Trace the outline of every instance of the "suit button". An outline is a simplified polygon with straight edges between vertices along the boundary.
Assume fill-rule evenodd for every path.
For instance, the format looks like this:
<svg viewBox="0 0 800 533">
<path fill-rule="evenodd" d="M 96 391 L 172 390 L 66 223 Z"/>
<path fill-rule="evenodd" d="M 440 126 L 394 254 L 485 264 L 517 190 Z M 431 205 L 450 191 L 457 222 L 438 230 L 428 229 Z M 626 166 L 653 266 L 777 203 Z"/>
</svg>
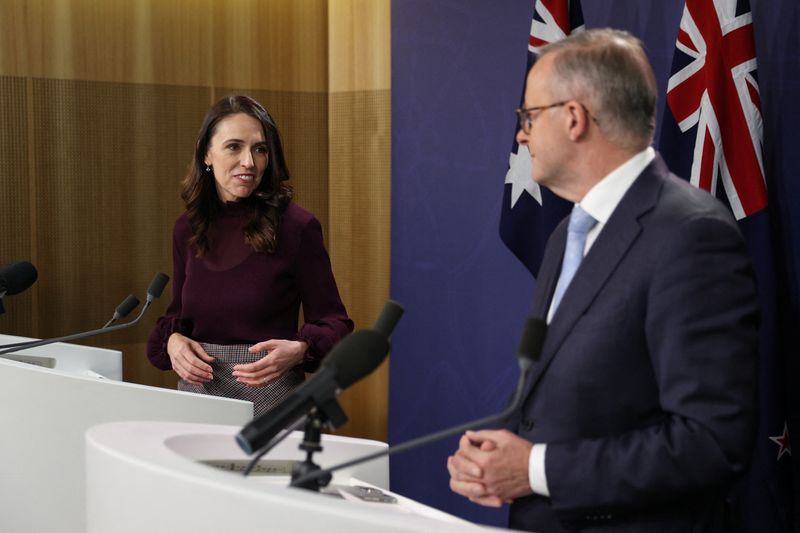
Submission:
<svg viewBox="0 0 800 533">
<path fill-rule="evenodd" d="M 530 431 L 532 430 L 534 426 L 534 422 L 531 420 L 527 419 L 523 419 L 520 425 L 523 431 Z"/>
</svg>

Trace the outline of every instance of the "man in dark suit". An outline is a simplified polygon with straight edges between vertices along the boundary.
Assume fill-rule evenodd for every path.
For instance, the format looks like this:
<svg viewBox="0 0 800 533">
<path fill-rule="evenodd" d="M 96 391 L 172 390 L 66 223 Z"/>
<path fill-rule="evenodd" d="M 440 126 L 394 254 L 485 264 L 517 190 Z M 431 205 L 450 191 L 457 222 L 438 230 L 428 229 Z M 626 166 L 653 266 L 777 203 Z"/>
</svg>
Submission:
<svg viewBox="0 0 800 533">
<path fill-rule="evenodd" d="M 532 313 L 550 323 L 541 357 L 527 383 L 524 403 L 508 429 L 467 432 L 448 462 L 452 489 L 480 504 L 498 506 L 511 501 L 510 527 L 544 532 L 573 531 L 725 531 L 725 495 L 732 481 L 745 470 L 755 428 L 756 349 L 758 311 L 750 265 L 738 226 L 724 206 L 709 195 L 672 175 L 650 146 L 655 124 L 656 82 L 640 42 L 626 32 L 592 29 L 546 47 L 529 73 L 517 142 L 527 145 L 533 159 L 533 179 L 577 206 L 550 237 L 538 279 Z"/>
</svg>

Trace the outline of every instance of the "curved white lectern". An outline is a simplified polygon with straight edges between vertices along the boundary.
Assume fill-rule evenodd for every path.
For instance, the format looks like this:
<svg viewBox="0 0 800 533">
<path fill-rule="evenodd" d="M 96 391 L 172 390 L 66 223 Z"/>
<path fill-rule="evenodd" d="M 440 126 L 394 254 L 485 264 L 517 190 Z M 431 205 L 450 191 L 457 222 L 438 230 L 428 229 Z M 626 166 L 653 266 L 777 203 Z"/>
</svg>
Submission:
<svg viewBox="0 0 800 533">
<path fill-rule="evenodd" d="M 55 360 L 52 368 L 0 358 L 0 498 L 0 531 L 18 533 L 85 533 L 85 497 L 84 434 L 89 427 L 106 422 L 124 420 L 166 420 L 234 424 L 244 424 L 252 418 L 252 403 L 192 394 L 165 389 L 121 382 L 107 377 L 121 378 L 121 355 L 119 351 L 64 344 L 56 344 L 22 352 Z M 0 343 L 15 342 L 18 337 L 0 336 Z"/>
<path fill-rule="evenodd" d="M 429 532 L 482 531 L 487 529 L 393 494 L 397 503 L 372 503 L 287 487 L 289 475 L 247 477 L 213 467 L 207 463 L 241 465 L 247 459 L 233 439 L 241 427 L 151 422 L 120 422 L 93 427 L 87 433 L 87 533 L 172 533 L 178 531 L 197 533 L 217 533 L 221 531 L 330 532 Z M 323 451 L 315 454 L 314 461 L 323 467 L 372 452 L 387 445 L 375 441 L 323 435 Z M 388 460 L 384 458 L 334 474 L 333 484 L 386 486 L 388 479 Z M 297 447 L 302 434 L 297 431 L 261 460 L 266 462 L 295 461 L 305 458 Z"/>
</svg>

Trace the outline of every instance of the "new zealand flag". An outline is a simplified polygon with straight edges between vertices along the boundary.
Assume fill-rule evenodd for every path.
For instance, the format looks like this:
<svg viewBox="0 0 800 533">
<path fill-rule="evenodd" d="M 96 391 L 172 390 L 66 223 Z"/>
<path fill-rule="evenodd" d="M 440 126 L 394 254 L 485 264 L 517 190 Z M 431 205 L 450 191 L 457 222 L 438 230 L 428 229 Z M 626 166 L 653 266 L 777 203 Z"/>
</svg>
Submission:
<svg viewBox="0 0 800 533">
<path fill-rule="evenodd" d="M 506 245 L 534 276 L 537 274 L 547 240 L 555 227 L 570 211 L 573 205 L 557 197 L 548 190 L 540 188 L 531 178 L 532 160 L 526 146 L 521 147 L 514 141 L 509 159 L 509 168 L 506 175 L 500 222 L 500 236 Z M 529 39 L 526 75 L 537 58 L 539 49 L 547 44 L 560 40 L 574 32 L 584 30 L 583 16 L 579 0 L 536 0 Z M 525 85 L 523 81 L 521 103 L 524 97 Z"/>
<path fill-rule="evenodd" d="M 746 239 L 755 270 L 762 316 L 759 336 L 759 423 L 751 469 L 732 494 L 732 502 L 739 513 L 739 524 L 732 524 L 733 529 L 751 532 L 792 532 L 791 452 L 786 417 L 785 389 L 787 330 L 780 322 L 783 315 L 775 281 L 783 276 L 775 267 L 784 263 L 774 253 L 781 248 L 773 238 L 762 154 L 762 120 L 751 10 L 747 0 L 686 0 L 677 40 L 659 146 L 659 150 L 672 171 L 715 195 L 732 209 Z"/>
</svg>

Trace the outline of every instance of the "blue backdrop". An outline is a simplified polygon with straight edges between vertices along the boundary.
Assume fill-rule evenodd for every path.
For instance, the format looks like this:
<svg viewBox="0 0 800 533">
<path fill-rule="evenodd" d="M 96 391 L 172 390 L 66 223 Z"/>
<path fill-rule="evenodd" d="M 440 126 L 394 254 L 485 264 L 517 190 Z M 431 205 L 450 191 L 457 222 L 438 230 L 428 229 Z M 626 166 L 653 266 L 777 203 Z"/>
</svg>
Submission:
<svg viewBox="0 0 800 533">
<path fill-rule="evenodd" d="M 524 73 L 532 0 L 392 0 L 392 297 L 406 305 L 406 314 L 394 334 L 390 371 L 389 440 L 395 443 L 499 410 L 513 389 L 517 375 L 514 352 L 535 283 L 525 269 L 502 244 L 497 233 L 505 173 Z M 800 252 L 800 155 L 794 129 L 800 122 L 800 8 L 797 0 L 752 0 L 764 120 L 765 164 L 772 205 L 778 216 L 786 260 L 787 286 L 778 288 L 789 295 L 791 320 L 797 325 L 800 279 L 797 263 Z M 659 124 L 683 1 L 674 0 L 583 0 L 583 11 L 587 28 L 609 26 L 628 30 L 644 41 L 660 86 Z M 505 524 L 506 511 L 483 509 L 449 492 L 445 460 L 458 444 L 456 438 L 392 458 L 392 489 L 465 518 L 486 523 Z"/>
</svg>

